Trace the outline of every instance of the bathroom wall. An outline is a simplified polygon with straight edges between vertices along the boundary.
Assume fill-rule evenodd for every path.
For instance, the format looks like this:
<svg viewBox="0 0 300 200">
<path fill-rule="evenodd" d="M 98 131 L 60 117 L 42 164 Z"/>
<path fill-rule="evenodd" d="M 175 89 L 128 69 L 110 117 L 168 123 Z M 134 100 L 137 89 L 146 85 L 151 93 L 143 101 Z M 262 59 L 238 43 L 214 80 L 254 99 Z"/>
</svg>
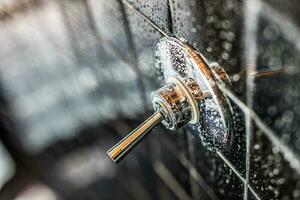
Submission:
<svg viewBox="0 0 300 200">
<path fill-rule="evenodd" d="M 27 187 L 15 187 L 21 182 L 45 184 L 59 199 L 276 199 L 300 199 L 300 96 L 299 77 L 300 24 L 299 17 L 300 7 L 296 0 L 279 1 L 275 0 L 197 0 L 122 0 L 66 0 L 62 1 L 20 0 L 0 3 L 0 62 L 1 104 L 1 124 L 3 128 L 3 154 L 0 162 L 8 172 L 0 181 L 3 186 L 1 194 L 16 198 Z M 231 89 L 224 91 L 234 107 L 234 141 L 229 151 L 213 152 L 203 146 L 197 130 L 187 127 L 172 133 L 159 126 L 120 166 L 112 163 L 106 155 L 106 150 L 151 113 L 150 92 L 161 84 L 153 67 L 155 45 L 164 36 L 176 36 L 184 39 L 212 62 L 217 62 L 225 69 L 232 81 Z M 9 195 L 12 189 L 17 192 Z"/>
</svg>

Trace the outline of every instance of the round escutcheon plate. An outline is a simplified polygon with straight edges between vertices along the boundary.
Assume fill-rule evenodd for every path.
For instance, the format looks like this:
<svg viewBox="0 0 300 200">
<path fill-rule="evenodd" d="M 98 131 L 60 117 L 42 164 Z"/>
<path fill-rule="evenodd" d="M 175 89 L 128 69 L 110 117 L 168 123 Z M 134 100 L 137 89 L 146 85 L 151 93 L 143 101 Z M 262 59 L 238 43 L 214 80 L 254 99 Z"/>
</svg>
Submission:
<svg viewBox="0 0 300 200">
<path fill-rule="evenodd" d="M 155 68 L 163 84 L 171 77 L 176 77 L 182 79 L 189 77 L 194 79 L 199 85 L 205 97 L 203 100 L 199 101 L 198 106 L 200 113 L 200 118 L 198 122 L 190 126 L 193 130 L 192 132 L 201 138 L 202 143 L 210 150 L 225 150 L 229 148 L 233 139 L 233 114 L 232 107 L 229 100 L 227 98 L 220 90 L 218 86 L 220 84 L 230 84 L 228 77 L 223 69 L 215 63 L 210 65 L 207 60 L 195 49 L 178 39 L 173 37 L 164 37 L 157 45 L 155 57 Z"/>
</svg>

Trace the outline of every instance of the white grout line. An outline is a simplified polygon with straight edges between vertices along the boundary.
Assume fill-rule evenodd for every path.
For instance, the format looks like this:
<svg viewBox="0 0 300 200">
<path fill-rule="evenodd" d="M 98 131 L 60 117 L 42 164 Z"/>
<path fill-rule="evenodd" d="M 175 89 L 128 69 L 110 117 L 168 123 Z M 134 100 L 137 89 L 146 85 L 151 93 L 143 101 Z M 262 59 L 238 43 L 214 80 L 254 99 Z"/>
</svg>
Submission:
<svg viewBox="0 0 300 200">
<path fill-rule="evenodd" d="M 252 110 L 253 104 L 253 100 L 254 80 L 254 76 L 251 76 L 252 73 L 256 71 L 257 48 L 256 43 L 258 19 L 258 14 L 261 7 L 260 0 L 248 0 L 244 2 L 245 18 L 244 23 L 245 29 L 244 44 L 245 48 L 247 48 L 244 52 L 244 57 L 246 69 L 246 100 L 248 108 Z M 246 144 L 245 167 L 245 175 L 246 181 L 244 185 L 244 200 L 248 200 L 248 188 L 250 168 L 251 145 L 252 133 L 252 122 L 251 117 L 249 113 L 245 113 L 245 117 L 246 139 Z"/>
<path fill-rule="evenodd" d="M 126 6 L 132 10 L 138 15 L 142 18 L 149 24 L 163 35 L 166 37 L 169 36 L 168 34 L 159 27 L 151 20 L 145 15 L 142 13 L 130 3 L 126 0 L 122 0 L 122 1 Z"/>
<path fill-rule="evenodd" d="M 251 192 L 257 200 L 261 200 L 261 199 L 255 191 L 247 181 L 246 179 L 242 177 L 242 176 L 234 166 L 222 153 L 218 151 L 217 153 L 220 157 L 233 171 L 240 179 L 243 183 L 243 184 L 247 186 L 247 191 L 248 189 L 249 188 Z M 247 199 L 248 197 L 248 191 L 247 193 Z"/>
<path fill-rule="evenodd" d="M 219 155 L 219 156 L 231 169 L 244 184 L 246 183 L 246 179 L 242 176 L 231 162 L 224 156 L 222 152 L 218 151 L 217 150 L 217 155 Z"/>
<path fill-rule="evenodd" d="M 271 141 L 274 145 L 278 147 L 283 154 L 285 159 L 285 160 L 289 162 L 291 167 L 296 170 L 299 175 L 300 173 L 300 158 L 284 143 L 276 136 L 272 129 L 265 124 L 254 111 L 250 109 L 237 97 L 229 90 L 223 86 L 219 84 L 218 83 L 219 88 L 238 106 L 242 109 L 244 113 L 248 113 L 254 121 L 256 124 Z"/>
<path fill-rule="evenodd" d="M 248 184 L 248 187 L 250 191 L 257 200 L 261 200 L 261 198 L 259 196 L 252 187 Z"/>
</svg>

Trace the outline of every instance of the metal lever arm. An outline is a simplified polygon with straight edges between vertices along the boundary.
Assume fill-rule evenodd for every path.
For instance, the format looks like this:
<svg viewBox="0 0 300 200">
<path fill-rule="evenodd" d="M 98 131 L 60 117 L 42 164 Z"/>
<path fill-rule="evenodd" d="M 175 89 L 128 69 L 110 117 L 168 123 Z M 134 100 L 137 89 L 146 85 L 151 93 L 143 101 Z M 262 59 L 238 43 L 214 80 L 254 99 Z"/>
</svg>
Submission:
<svg viewBox="0 0 300 200">
<path fill-rule="evenodd" d="M 113 161 L 117 162 L 117 163 L 121 161 L 135 146 L 159 123 L 163 120 L 163 116 L 160 112 L 156 112 L 151 116 L 139 126 L 130 133 L 114 146 L 110 149 L 107 152 Z"/>
</svg>

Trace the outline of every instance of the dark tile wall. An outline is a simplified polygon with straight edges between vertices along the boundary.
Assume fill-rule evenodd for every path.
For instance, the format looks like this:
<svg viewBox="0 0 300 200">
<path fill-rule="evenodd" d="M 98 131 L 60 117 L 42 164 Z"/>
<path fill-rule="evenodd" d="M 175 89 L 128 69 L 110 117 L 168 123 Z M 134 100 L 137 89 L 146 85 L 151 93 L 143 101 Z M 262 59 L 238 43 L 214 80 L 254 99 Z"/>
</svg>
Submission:
<svg viewBox="0 0 300 200">
<path fill-rule="evenodd" d="M 212 187 L 215 194 L 222 199 L 247 199 L 268 198 L 281 199 L 292 199 L 297 197 L 289 194 L 293 193 L 297 194 L 298 189 L 292 186 L 298 180 L 294 165 L 289 173 L 284 173 L 278 168 L 295 164 L 290 162 L 284 163 L 285 158 L 276 157 L 271 151 L 262 156 L 252 148 L 258 148 L 257 141 L 263 142 L 263 138 L 249 140 L 250 149 L 249 178 L 245 172 L 247 168 L 245 161 L 245 140 L 244 117 L 242 113 L 248 111 L 242 108 L 235 111 L 238 130 L 235 134 L 237 136 L 234 147 L 228 152 L 223 152 L 226 160 L 219 155 L 208 151 L 202 146 L 197 137 L 192 136 L 192 140 L 187 143 L 192 150 L 188 155 L 199 173 L 205 175 L 205 181 Z M 246 94 L 245 89 L 246 70 L 242 55 L 247 55 L 247 47 L 243 46 L 243 32 L 244 28 L 243 19 L 243 3 L 236 1 L 220 2 L 214 1 L 204 2 L 206 1 L 184 3 L 180 1 L 170 1 L 170 5 L 173 25 L 171 30 L 174 35 L 185 38 L 190 44 L 199 49 L 212 61 L 216 61 L 223 65 L 226 70 L 233 77 L 233 85 L 232 89 L 239 98 L 243 100 Z M 257 42 L 257 52 L 258 56 L 256 69 L 258 72 L 253 93 L 254 110 L 263 121 L 280 136 L 279 143 L 297 142 L 297 116 L 296 112 L 298 92 L 297 88 L 297 54 L 290 41 L 284 39 L 275 23 L 267 25 L 266 19 L 258 18 Z M 276 69 L 280 66 L 288 66 L 289 70 L 285 75 L 278 74 L 274 76 L 264 77 L 258 73 L 262 70 Z M 277 113 L 281 109 L 287 112 L 279 119 L 273 118 L 268 115 L 267 108 Z M 269 157 L 271 163 L 278 162 L 277 166 L 263 166 L 262 162 L 258 164 L 260 157 Z M 288 181 L 284 185 L 281 178 L 273 178 L 271 167 L 275 172 Z M 273 124 L 285 124 L 277 131 Z M 291 144 L 292 151 L 296 151 L 297 145 Z M 295 173 L 293 180 L 288 178 L 290 173 Z M 279 104 L 280 100 L 282 95 L 283 102 Z M 267 140 L 271 145 L 274 141 Z M 192 130 L 192 135 L 198 135 Z M 253 136 L 257 133 L 253 129 Z M 227 184 L 230 187 L 222 187 Z M 268 144 L 267 150 L 271 149 Z M 279 135 L 284 133 L 285 137 Z M 247 184 L 244 190 L 245 181 Z"/>
<path fill-rule="evenodd" d="M 212 172 L 218 168 L 218 175 L 212 174 L 209 178 L 211 183 L 218 182 L 219 185 L 213 185 L 212 188 L 219 188 L 214 191 L 224 198 L 230 199 L 244 196 L 242 191 L 243 187 L 242 183 L 236 176 L 231 176 L 233 172 L 228 167 L 224 166 L 224 162 L 215 153 L 205 150 L 205 153 L 200 151 L 199 137 L 197 136 L 191 140 L 189 145 L 194 146 L 194 150 L 187 156 L 191 156 L 195 157 L 195 164 L 197 171 L 203 171 L 203 167 L 201 165 L 197 165 L 200 160 L 208 161 L 205 166 Z M 199 35 L 205 35 L 206 31 L 200 28 L 202 22 L 198 11 L 197 13 L 198 8 L 201 9 L 200 4 L 195 2 L 190 4 L 186 4 L 172 1 L 170 5 L 173 10 L 172 15 L 174 19 L 172 29 L 176 35 L 180 37 L 184 36 L 184 39 L 187 39 L 189 43 L 203 50 L 203 44 L 199 41 L 210 41 L 201 38 Z M 238 123 L 236 126 L 236 136 L 234 146 L 230 152 L 224 152 L 237 167 L 240 172 L 244 174 L 245 162 L 245 144 L 243 124 L 243 115 L 237 109 L 236 116 L 236 122 Z M 228 188 L 220 187 L 225 183 L 232 184 L 236 186 L 231 188 L 233 192 L 229 194 L 225 192 Z M 144 37 L 145 33 L 143 35 L 137 34 L 137 37 L 147 41 L 150 37 Z M 233 68 L 237 66 L 237 62 L 232 65 L 226 66 L 229 68 Z M 141 28 L 134 26 L 133 32 L 137 32 Z M 223 43 L 229 38 L 220 38 L 220 42 Z M 223 30 L 221 26 L 216 34 L 219 35 Z M 216 26 L 220 25 L 221 21 L 214 22 Z M 145 49 L 145 42 L 143 42 L 141 47 Z M 195 30 L 195 27 L 199 27 L 198 34 Z M 147 16 L 147 12 L 140 11 Z M 231 38 L 230 41 L 235 41 L 235 38 Z M 235 43 L 239 45 L 238 38 Z M 213 55 L 218 55 L 217 50 Z M 231 16 L 232 19 L 235 19 L 235 16 Z M 232 11 L 228 11 L 230 16 Z M 235 59 L 240 59 L 239 55 Z M 239 30 L 236 26 L 235 31 Z M 147 34 L 148 30 L 144 28 Z M 197 135 L 196 131 L 192 131 Z M 241 14 L 236 12 L 236 15 Z M 202 148 L 204 152 L 205 147 Z M 191 16 L 193 20 L 190 20 Z M 218 38 L 214 39 L 218 41 Z"/>
<path fill-rule="evenodd" d="M 24 110 L 12 109 L 17 116 L 16 122 L 23 133 L 20 138 L 26 137 L 26 131 L 31 134 L 24 144 L 30 146 L 30 138 L 38 141 L 46 135 L 51 137 L 39 146 L 40 151 L 37 157 L 42 165 L 52 167 L 70 153 L 80 147 L 102 146 L 102 152 L 145 118 L 151 108 L 149 99 L 151 91 L 161 85 L 152 67 L 156 43 L 166 35 L 180 37 L 199 50 L 212 62 L 217 62 L 222 65 L 232 79 L 232 86 L 227 94 L 234 108 L 234 142 L 229 150 L 221 152 L 210 151 L 202 144 L 198 131 L 190 127 L 171 133 L 160 127 L 128 157 L 124 163 L 117 166 L 108 165 L 114 170 L 116 178 L 100 178 L 82 188 L 77 187 L 58 172 L 53 173 L 53 179 L 69 186 L 66 190 L 71 199 L 95 199 L 99 198 L 148 199 L 300 199 L 299 155 L 300 151 L 299 112 L 299 36 L 299 7 L 297 2 L 293 0 L 283 2 L 272 0 L 245 2 L 237 0 L 203 0 L 199 1 L 167 0 L 162 1 L 118 0 L 111 1 L 81 0 L 71 1 L 66 0 L 49 2 L 22 14 L 26 18 L 16 17 L 1 22 L 4 28 L 0 28 L 0 43 L 6 44 L 0 50 L 4 75 L 1 79 L 8 99 L 12 107 L 25 108 L 36 108 L 44 102 L 49 102 L 49 96 L 18 99 L 24 93 L 41 88 L 44 93 L 37 93 L 38 97 L 55 90 L 41 87 L 50 83 L 61 83 L 58 88 L 68 88 L 57 93 L 63 99 L 61 104 L 48 107 L 39 113 L 23 119 Z M 56 123 L 69 125 L 73 130 L 63 136 L 64 126 L 55 126 Z M 60 77 L 66 78 L 70 73 L 75 77 L 73 82 L 59 81 Z M 247 56 L 254 56 L 255 66 L 247 66 Z M 83 92 L 76 98 L 66 96 L 79 91 Z M 253 99 L 253 105 L 245 106 L 246 99 Z M 247 68 L 254 67 L 254 71 L 247 75 Z M 86 82 L 87 78 L 95 77 L 95 82 Z M 16 75 L 12 69 L 25 70 Z M 256 55 L 249 52 L 255 46 Z M 93 88 L 86 92 L 82 86 Z M 34 125 L 39 120 L 45 123 Z M 135 122 L 127 119 L 138 118 Z M 250 92 L 244 88 L 254 88 Z M 43 13 L 52 13 L 49 17 Z M 47 23 L 55 26 L 47 27 Z M 244 127 L 247 122 L 250 126 Z"/>
<path fill-rule="evenodd" d="M 218 198 L 223 199 L 241 199 L 243 196 L 243 183 L 232 170 L 228 165 L 224 163 L 224 160 L 217 154 L 206 149 L 199 140 L 198 138 L 193 138 L 193 143 L 189 145 L 194 145 L 194 150 L 195 148 L 194 154 L 195 160 L 195 167 L 199 173 L 203 176 L 204 179 L 207 183 L 212 189 Z M 240 163 L 235 164 L 242 166 L 244 165 Z M 242 162 L 239 159 L 238 162 Z"/>
<path fill-rule="evenodd" d="M 263 131 L 256 127 L 254 127 L 253 141 L 251 149 L 250 174 L 250 183 L 261 198 L 266 199 L 299 199 L 300 184 L 299 175 L 297 171 L 293 169 L 295 163 L 286 161 L 286 157 L 291 156 L 286 152 L 281 152 L 279 148 L 275 145 L 265 136 Z"/>
</svg>

